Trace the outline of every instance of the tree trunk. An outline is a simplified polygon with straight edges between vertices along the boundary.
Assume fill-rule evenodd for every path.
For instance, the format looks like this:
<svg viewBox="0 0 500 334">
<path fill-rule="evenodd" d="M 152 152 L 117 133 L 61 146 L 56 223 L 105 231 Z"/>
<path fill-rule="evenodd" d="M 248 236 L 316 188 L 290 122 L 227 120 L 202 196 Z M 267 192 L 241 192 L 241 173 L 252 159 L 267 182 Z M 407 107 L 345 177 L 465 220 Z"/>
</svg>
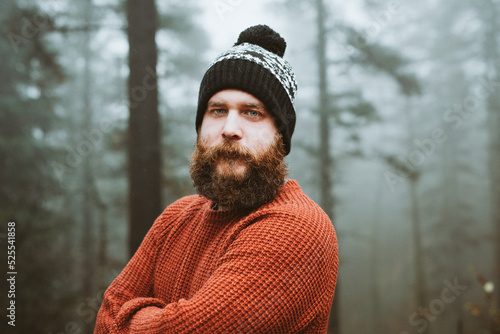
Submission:
<svg viewBox="0 0 500 334">
<path fill-rule="evenodd" d="M 377 181 L 376 196 L 374 200 L 373 215 L 373 227 L 371 235 L 371 258 L 370 262 L 371 292 L 371 297 L 373 325 L 373 333 L 385 333 L 389 330 L 385 328 L 385 324 L 383 312 L 383 302 L 380 293 L 381 282 L 379 273 L 380 259 L 380 243 L 381 215 L 382 201 L 384 193 L 384 183 L 385 179 L 382 174 Z"/>
<path fill-rule="evenodd" d="M 93 225 L 92 188 L 91 153 L 83 158 L 82 191 L 83 198 L 82 207 L 83 230 L 82 237 L 81 253 L 83 258 L 83 282 L 82 293 L 84 297 L 88 297 L 91 293 L 92 271 L 93 273 L 92 258 L 92 233 Z M 84 33 L 84 48 L 83 52 L 84 64 L 83 87 L 82 95 L 83 95 L 82 129 L 88 129 L 91 125 L 92 119 L 91 96 L 90 90 L 91 82 L 91 70 L 90 66 L 91 58 L 90 40 L 91 36 L 90 27 L 92 0 L 87 0 L 84 6 L 85 13 L 86 27 Z M 79 142 L 83 142 L 83 138 L 81 138 Z"/>
<path fill-rule="evenodd" d="M 93 287 L 94 271 L 94 262 L 93 231 L 94 225 L 93 208 L 93 193 L 92 188 L 93 184 L 92 177 L 92 154 L 83 157 L 82 186 L 82 193 L 83 199 L 82 206 L 83 232 L 82 234 L 81 255 L 83 259 L 82 268 L 82 290 L 81 295 L 83 300 L 93 295 L 92 291 Z M 90 29 L 92 14 L 92 0 L 87 0 L 84 6 L 85 25 L 83 51 L 84 64 L 83 83 L 83 99 L 82 128 L 88 131 L 92 126 L 92 118 L 91 83 L 92 78 L 91 67 L 91 49 L 90 45 L 91 39 L 91 29 Z M 91 329 L 89 324 L 85 323 L 82 329 L 83 333 L 90 333 Z M 79 143 L 83 143 L 83 136 Z"/>
<path fill-rule="evenodd" d="M 422 242 L 420 212 L 419 207 L 418 186 L 421 173 L 419 170 L 414 170 L 409 177 L 409 190 L 411 211 L 412 233 L 414 252 L 415 288 L 415 300 L 418 306 L 424 307 L 427 303 L 426 294 L 427 287 L 425 275 L 424 258 Z M 411 149 L 416 137 L 414 132 L 415 126 L 413 119 L 412 111 L 413 109 L 409 102 L 407 109 L 407 126 L 409 135 L 408 138 L 408 148 Z"/>
<path fill-rule="evenodd" d="M 329 108 L 327 73 L 327 56 L 326 52 L 327 44 L 325 24 L 325 10 L 323 0 L 316 0 L 318 39 L 317 49 L 318 65 L 319 113 L 320 155 L 320 181 L 321 195 L 320 204 L 322 208 L 332 221 L 334 221 L 334 212 L 333 183 L 331 174 L 333 163 L 333 159 L 330 150 Z M 328 329 L 329 333 L 340 333 L 339 320 L 339 282 L 337 278 L 336 292 L 330 315 Z"/>
<path fill-rule="evenodd" d="M 498 305 L 500 305 L 500 210 L 500 93 L 496 85 L 495 91 L 489 95 L 487 103 L 489 123 L 489 167 L 491 191 L 491 200 L 492 220 L 495 232 L 495 237 L 494 241 L 495 249 L 494 262 L 496 265 L 494 273 L 496 290 L 496 300 Z M 500 83 L 500 55 L 498 39 L 498 35 L 500 31 L 500 25 L 498 17 L 499 13 L 498 5 L 491 0 L 488 0 L 485 13 L 487 15 L 485 41 L 485 55 L 488 66 L 489 80 L 495 84 Z"/>
<path fill-rule="evenodd" d="M 419 306 L 423 307 L 427 304 L 426 293 L 426 281 L 425 276 L 423 252 L 421 230 L 421 221 L 419 212 L 418 189 L 418 180 L 411 177 L 409 186 L 410 188 L 411 213 L 412 225 L 412 229 L 414 252 L 415 278 L 415 282 L 416 286 L 415 291 L 416 301 Z"/>
<path fill-rule="evenodd" d="M 130 257 L 134 254 L 145 235 L 160 212 L 161 208 L 160 144 L 160 123 L 158 107 L 156 65 L 157 61 L 157 50 L 155 40 L 157 25 L 157 14 L 154 0 L 127 0 L 128 37 L 129 41 L 129 63 L 130 71 L 128 85 L 128 90 L 130 106 L 128 137 L 129 218 L 129 251 Z"/>
<path fill-rule="evenodd" d="M 319 101 L 319 108 L 320 122 L 319 126 L 320 138 L 320 166 L 321 188 L 321 206 L 333 222 L 334 210 L 334 206 L 332 194 L 332 182 L 331 171 L 333 160 L 330 151 L 329 107 L 327 74 L 326 35 L 325 25 L 324 8 L 322 0 L 316 0 L 317 5 L 318 17 L 317 21 L 318 27 L 318 55 Z"/>
<path fill-rule="evenodd" d="M 108 237 L 107 214 L 107 208 L 103 206 L 99 208 L 100 213 L 99 232 L 99 243 L 97 255 L 98 259 L 97 261 L 100 269 L 106 269 L 108 264 L 108 254 L 107 250 L 108 244 Z"/>
</svg>

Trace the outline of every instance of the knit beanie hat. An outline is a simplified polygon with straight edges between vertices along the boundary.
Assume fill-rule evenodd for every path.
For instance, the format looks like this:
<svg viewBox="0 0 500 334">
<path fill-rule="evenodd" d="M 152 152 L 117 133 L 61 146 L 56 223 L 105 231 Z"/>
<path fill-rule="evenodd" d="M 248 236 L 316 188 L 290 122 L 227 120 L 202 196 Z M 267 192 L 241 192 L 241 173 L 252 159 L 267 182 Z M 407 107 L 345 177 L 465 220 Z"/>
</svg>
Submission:
<svg viewBox="0 0 500 334">
<path fill-rule="evenodd" d="M 285 154 L 290 153 L 291 140 L 296 120 L 294 106 L 294 101 L 297 89 L 297 84 L 290 64 L 282 58 L 286 48 L 286 42 L 278 33 L 266 25 L 256 25 L 245 30 L 241 33 L 235 45 L 216 59 L 209 67 L 202 80 L 199 93 L 196 123 L 196 130 L 199 131 L 209 99 L 218 92 L 225 89 L 238 89 L 251 94 L 263 102 L 267 109 L 273 117 L 277 128 L 283 138 Z"/>
</svg>

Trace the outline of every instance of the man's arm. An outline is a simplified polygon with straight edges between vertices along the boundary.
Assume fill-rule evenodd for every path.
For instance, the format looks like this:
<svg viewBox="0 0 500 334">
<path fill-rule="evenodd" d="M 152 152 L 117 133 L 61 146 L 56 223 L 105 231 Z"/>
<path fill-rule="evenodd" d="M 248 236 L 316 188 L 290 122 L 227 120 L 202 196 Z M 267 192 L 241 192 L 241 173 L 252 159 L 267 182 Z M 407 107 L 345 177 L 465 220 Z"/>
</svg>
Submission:
<svg viewBox="0 0 500 334">
<path fill-rule="evenodd" d="M 163 221 L 165 216 L 164 212 L 155 222 L 153 226 L 130 261 L 120 274 L 112 283 L 105 292 L 102 304 L 97 316 L 96 324 L 94 333 L 121 333 L 116 331 L 115 320 L 120 312 L 130 308 L 126 304 L 143 302 L 147 300 L 147 305 L 165 306 L 165 303 L 158 299 L 151 298 L 152 292 L 152 286 L 157 254 L 156 235 L 158 227 Z"/>
<path fill-rule="evenodd" d="M 178 333 L 247 332 L 262 333 L 281 332 L 292 333 L 301 331 L 319 315 L 327 317 L 335 286 L 338 261 L 338 249 L 334 230 L 327 218 L 321 216 L 322 222 L 306 221 L 301 217 L 288 216 L 285 222 L 282 217 L 266 217 L 243 230 L 231 245 L 212 275 L 198 292 L 188 300 L 182 299 L 174 303 L 167 304 L 160 300 L 151 297 L 147 287 L 141 285 L 152 278 L 152 268 L 139 269 L 157 256 L 152 251 L 153 241 L 146 239 L 138 252 L 124 271 L 123 275 L 133 277 L 122 286 L 113 283 L 106 293 L 104 302 L 98 317 L 96 333 Z"/>
</svg>

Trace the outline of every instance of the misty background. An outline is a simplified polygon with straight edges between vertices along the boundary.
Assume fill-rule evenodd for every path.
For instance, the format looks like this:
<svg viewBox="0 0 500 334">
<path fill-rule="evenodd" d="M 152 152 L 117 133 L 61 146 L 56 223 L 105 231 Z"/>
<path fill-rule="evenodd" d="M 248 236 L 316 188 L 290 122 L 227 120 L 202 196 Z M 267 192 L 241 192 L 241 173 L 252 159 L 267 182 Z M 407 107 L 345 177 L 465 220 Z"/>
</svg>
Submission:
<svg viewBox="0 0 500 334">
<path fill-rule="evenodd" d="M 0 323 L 1 333 L 91 334 L 104 291 L 125 265 L 162 209 L 182 196 L 194 193 L 187 169 L 196 137 L 194 125 L 199 85 L 204 72 L 216 56 L 233 46 L 242 30 L 256 24 L 268 24 L 288 41 L 285 56 L 295 71 L 299 87 L 296 102 L 297 122 L 289 157 L 290 175 L 329 215 L 339 236 L 340 262 L 338 283 L 328 333 L 435 333 L 500 334 L 500 0 L 425 0 L 414 2 L 399 0 L 267 0 L 255 1 L 233 0 L 84 0 L 7 0 L 0 3 L 0 239 L 5 277 L 1 284 L 3 319 Z M 8 316 L 7 248 L 15 243 L 15 285 L 16 327 L 8 325 Z M 15 242 L 8 238 L 8 222 L 15 222 Z"/>
</svg>

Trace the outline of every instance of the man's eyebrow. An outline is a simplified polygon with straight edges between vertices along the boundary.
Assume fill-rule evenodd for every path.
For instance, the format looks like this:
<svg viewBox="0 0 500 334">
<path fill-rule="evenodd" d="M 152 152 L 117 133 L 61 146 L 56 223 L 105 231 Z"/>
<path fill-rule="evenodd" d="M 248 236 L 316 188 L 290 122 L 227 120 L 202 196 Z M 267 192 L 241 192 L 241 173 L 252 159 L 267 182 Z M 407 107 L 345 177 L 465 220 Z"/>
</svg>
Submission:
<svg viewBox="0 0 500 334">
<path fill-rule="evenodd" d="M 265 105 L 263 103 L 255 102 L 244 102 L 240 104 L 240 106 L 248 108 L 253 108 L 266 109 Z M 217 107 L 226 106 L 226 102 L 222 101 L 218 101 L 216 100 L 214 101 L 210 101 L 207 103 L 207 107 Z"/>
<path fill-rule="evenodd" d="M 209 101 L 207 105 L 209 107 L 217 107 L 224 106 L 227 104 L 221 101 Z"/>
<path fill-rule="evenodd" d="M 253 108 L 266 109 L 265 105 L 262 103 L 257 103 L 250 102 L 246 103 L 241 104 L 245 107 L 249 108 Z"/>
</svg>

